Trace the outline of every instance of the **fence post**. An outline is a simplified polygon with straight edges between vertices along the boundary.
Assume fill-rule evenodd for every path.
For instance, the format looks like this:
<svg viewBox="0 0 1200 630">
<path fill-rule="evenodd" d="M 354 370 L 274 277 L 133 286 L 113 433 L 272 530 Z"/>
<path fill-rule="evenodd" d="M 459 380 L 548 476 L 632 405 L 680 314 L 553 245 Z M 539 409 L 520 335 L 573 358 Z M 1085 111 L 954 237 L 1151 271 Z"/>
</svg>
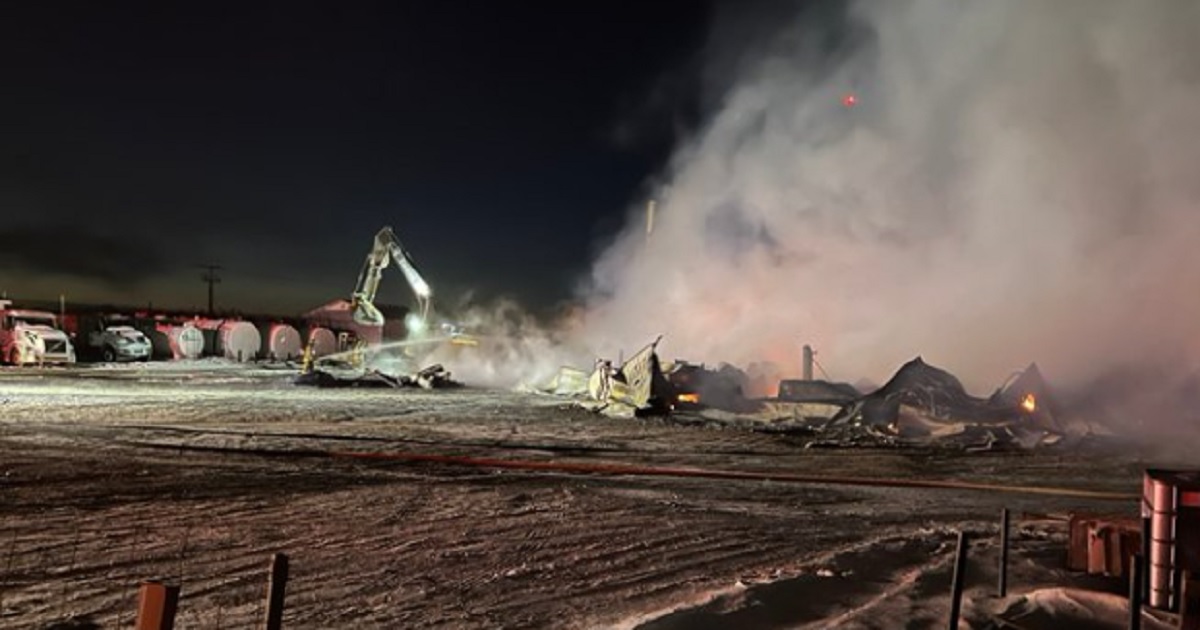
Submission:
<svg viewBox="0 0 1200 630">
<path fill-rule="evenodd" d="M 953 577 L 951 607 L 948 628 L 952 630 L 957 630 L 961 608 L 961 600 L 964 584 L 969 537 L 966 531 L 959 531 Z"/>
<path fill-rule="evenodd" d="M 1129 630 L 1140 630 L 1144 582 L 1143 578 L 1144 568 L 1144 559 L 1138 555 L 1134 555 L 1130 558 L 1129 569 L 1129 619 L 1128 626 Z"/>
<path fill-rule="evenodd" d="M 1000 548 L 998 586 L 998 594 L 1000 598 L 1006 597 L 1007 591 L 1007 572 L 1009 549 L 1009 540 L 1010 514 L 1008 508 L 1003 508 L 1001 514 L 1000 537 Z"/>
<path fill-rule="evenodd" d="M 287 554 L 277 553 L 272 556 L 267 596 L 266 613 L 264 620 L 264 630 L 281 630 L 284 606 L 285 589 L 288 576 L 289 561 Z"/>
<path fill-rule="evenodd" d="M 1142 520 L 1141 556 L 1143 560 L 1143 566 L 1142 577 L 1143 581 L 1142 588 L 1142 596 L 1144 602 L 1150 599 L 1150 593 L 1151 555 L 1151 519 L 1145 516 Z"/>
<path fill-rule="evenodd" d="M 173 630 L 179 595 L 180 590 L 178 586 L 167 585 L 157 582 L 148 581 L 142 583 L 139 590 L 139 600 L 136 624 L 136 630 Z"/>
</svg>

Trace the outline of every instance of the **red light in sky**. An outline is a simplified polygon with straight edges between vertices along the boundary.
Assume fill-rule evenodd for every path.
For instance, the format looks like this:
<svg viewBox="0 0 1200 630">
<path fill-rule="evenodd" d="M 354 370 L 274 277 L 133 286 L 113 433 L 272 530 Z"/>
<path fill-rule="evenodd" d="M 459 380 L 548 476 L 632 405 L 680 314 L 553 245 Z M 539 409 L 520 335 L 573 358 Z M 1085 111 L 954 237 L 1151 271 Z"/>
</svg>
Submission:
<svg viewBox="0 0 1200 630">
<path fill-rule="evenodd" d="M 852 107 L 856 105 L 858 101 L 856 95 L 852 93 L 848 93 L 842 97 L 841 101 L 844 107 Z"/>
</svg>

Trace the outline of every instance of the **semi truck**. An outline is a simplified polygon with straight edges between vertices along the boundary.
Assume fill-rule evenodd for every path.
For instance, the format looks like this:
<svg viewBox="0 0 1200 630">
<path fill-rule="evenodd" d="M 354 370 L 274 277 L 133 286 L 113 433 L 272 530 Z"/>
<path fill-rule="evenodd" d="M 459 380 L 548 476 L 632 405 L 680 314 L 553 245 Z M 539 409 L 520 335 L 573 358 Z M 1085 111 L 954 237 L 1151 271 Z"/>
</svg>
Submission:
<svg viewBox="0 0 1200 630">
<path fill-rule="evenodd" d="M 11 302 L 0 299 L 0 360 L 9 365 L 48 364 L 73 364 L 76 360 L 75 349 L 68 335 L 60 329 L 55 314 L 43 311 L 12 308 Z"/>
</svg>

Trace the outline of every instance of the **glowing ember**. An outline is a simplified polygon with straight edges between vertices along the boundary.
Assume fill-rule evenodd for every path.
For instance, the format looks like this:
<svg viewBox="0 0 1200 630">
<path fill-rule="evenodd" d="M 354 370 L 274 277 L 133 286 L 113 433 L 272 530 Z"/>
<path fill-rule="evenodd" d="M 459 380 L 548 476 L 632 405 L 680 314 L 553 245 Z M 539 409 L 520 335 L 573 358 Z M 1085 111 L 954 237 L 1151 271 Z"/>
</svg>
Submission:
<svg viewBox="0 0 1200 630">
<path fill-rule="evenodd" d="M 1037 404 L 1036 397 L 1031 393 L 1025 395 L 1020 404 L 1021 408 L 1028 413 L 1034 413 L 1037 408 Z"/>
<path fill-rule="evenodd" d="M 699 395 L 695 393 L 683 393 L 678 395 L 677 400 L 681 403 L 699 403 Z"/>
</svg>

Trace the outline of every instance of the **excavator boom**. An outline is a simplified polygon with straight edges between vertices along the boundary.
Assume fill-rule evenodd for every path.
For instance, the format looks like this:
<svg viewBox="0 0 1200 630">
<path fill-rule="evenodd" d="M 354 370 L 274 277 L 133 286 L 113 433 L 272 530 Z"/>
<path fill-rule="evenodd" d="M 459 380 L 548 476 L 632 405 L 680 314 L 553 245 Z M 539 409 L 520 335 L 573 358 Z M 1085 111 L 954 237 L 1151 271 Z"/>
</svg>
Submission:
<svg viewBox="0 0 1200 630">
<path fill-rule="evenodd" d="M 416 268 L 411 257 L 398 240 L 391 227 L 385 227 L 377 233 L 372 250 L 367 256 L 352 297 L 353 316 L 356 322 L 369 326 L 382 326 L 385 319 L 374 303 L 383 270 L 392 262 L 398 266 L 415 295 L 418 309 L 410 316 L 410 320 L 406 322 L 411 330 L 426 327 L 430 313 L 432 290 Z"/>
</svg>

